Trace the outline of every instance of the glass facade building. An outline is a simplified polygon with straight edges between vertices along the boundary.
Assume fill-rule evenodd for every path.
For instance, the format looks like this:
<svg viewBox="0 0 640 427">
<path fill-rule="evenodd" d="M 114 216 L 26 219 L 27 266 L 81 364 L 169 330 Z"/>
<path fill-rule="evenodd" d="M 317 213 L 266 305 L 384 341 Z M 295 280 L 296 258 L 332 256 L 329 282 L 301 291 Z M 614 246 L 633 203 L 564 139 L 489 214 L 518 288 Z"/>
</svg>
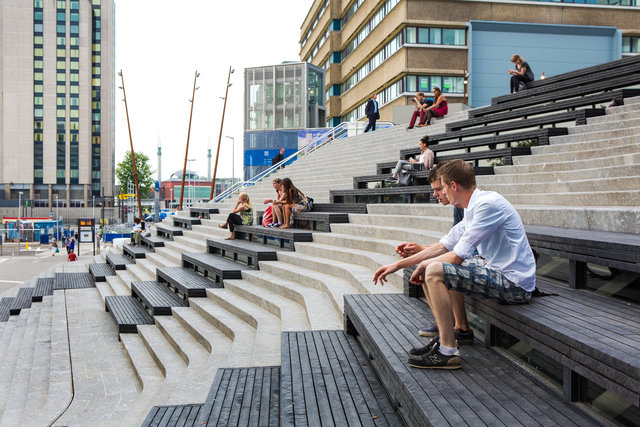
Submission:
<svg viewBox="0 0 640 427">
<path fill-rule="evenodd" d="M 278 153 L 280 148 L 285 148 L 285 157 L 296 152 L 298 148 L 298 129 L 325 127 L 326 120 L 324 70 L 311 64 L 302 62 L 295 62 L 269 66 L 250 68 L 245 69 L 244 174 L 246 180 L 270 166 L 272 158 Z"/>
</svg>

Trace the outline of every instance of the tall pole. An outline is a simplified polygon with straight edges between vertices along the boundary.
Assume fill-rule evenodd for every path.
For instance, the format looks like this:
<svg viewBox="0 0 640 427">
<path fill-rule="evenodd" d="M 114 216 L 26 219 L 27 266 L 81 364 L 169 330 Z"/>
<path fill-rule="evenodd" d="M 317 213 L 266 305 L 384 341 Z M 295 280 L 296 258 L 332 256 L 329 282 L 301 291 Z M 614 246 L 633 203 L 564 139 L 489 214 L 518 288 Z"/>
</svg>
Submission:
<svg viewBox="0 0 640 427">
<path fill-rule="evenodd" d="M 230 76 L 233 71 L 231 65 L 229 68 L 228 78 L 225 93 L 221 124 L 218 144 L 217 151 L 214 168 L 214 171 L 211 184 L 210 196 L 209 199 L 213 199 L 215 188 L 215 183 L 217 172 L 218 162 L 222 135 L 226 106 L 228 95 L 228 91 L 230 84 Z"/>
<path fill-rule="evenodd" d="M 189 119 L 188 132 L 186 146 L 184 164 L 183 168 L 182 181 L 182 186 L 179 205 L 178 210 L 180 211 L 182 210 L 184 193 L 185 183 L 185 177 L 187 165 L 187 161 L 189 145 L 190 133 L 191 126 L 194 101 L 195 94 L 196 88 L 196 81 L 199 74 L 196 69 L 194 77 L 193 91 L 191 101 L 190 115 Z"/>
<path fill-rule="evenodd" d="M 232 177 L 231 186 L 233 186 L 235 181 L 235 173 L 234 169 L 235 159 L 235 140 L 233 136 L 224 136 L 227 138 L 232 140 Z"/>
<path fill-rule="evenodd" d="M 19 192 L 18 214 L 17 229 L 18 227 L 18 256 L 20 252 L 20 244 L 22 236 L 21 215 L 21 198 L 23 194 L 23 192 Z"/>
<path fill-rule="evenodd" d="M 134 175 L 135 188 L 137 197 L 139 217 L 142 217 L 141 197 L 139 187 L 137 171 L 135 159 L 135 155 L 133 147 L 131 130 L 126 97 L 126 94 L 122 70 L 120 70 L 119 75 L 121 78 L 123 94 L 127 121 L 130 144 L 132 162 Z"/>
</svg>

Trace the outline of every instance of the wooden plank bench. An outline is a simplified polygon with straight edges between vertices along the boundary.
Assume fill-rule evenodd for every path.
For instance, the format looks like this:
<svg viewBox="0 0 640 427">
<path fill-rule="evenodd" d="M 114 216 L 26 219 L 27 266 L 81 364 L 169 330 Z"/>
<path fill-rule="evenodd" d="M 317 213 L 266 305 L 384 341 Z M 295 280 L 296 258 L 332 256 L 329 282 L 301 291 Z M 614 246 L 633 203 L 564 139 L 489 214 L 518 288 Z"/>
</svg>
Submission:
<svg viewBox="0 0 640 427">
<path fill-rule="evenodd" d="M 250 226 L 244 225 L 242 226 L 236 226 L 234 230 L 234 235 L 236 239 L 243 239 L 260 242 L 266 245 L 275 245 L 280 248 L 294 249 L 295 242 L 309 242 L 313 241 L 312 232 L 308 230 L 271 228 L 255 225 Z"/>
<path fill-rule="evenodd" d="M 142 237 L 141 239 L 141 243 L 149 248 L 162 247 L 166 244 L 164 243 L 172 240 L 164 237 L 157 235 L 152 235 L 150 236 Z"/>
<path fill-rule="evenodd" d="M 78 289 L 95 287 L 95 283 L 91 274 L 89 273 L 54 273 L 55 279 L 54 290 L 71 289 Z"/>
<path fill-rule="evenodd" d="M 15 299 L 15 297 L 3 297 L 0 301 L 0 322 L 7 322 L 10 315 L 9 310 L 13 303 Z"/>
<path fill-rule="evenodd" d="M 527 225 L 525 228 L 530 245 L 537 255 L 544 254 L 569 260 L 569 285 L 573 288 L 584 288 L 587 280 L 587 262 L 616 269 L 636 273 L 640 272 L 640 236 L 636 234 L 620 233 L 555 227 Z"/>
<path fill-rule="evenodd" d="M 551 77 L 547 79 L 531 82 L 528 86 L 528 90 L 511 94 L 504 95 L 492 98 L 491 102 L 492 106 L 503 104 L 508 104 L 513 105 L 514 102 L 523 101 L 535 95 L 541 95 L 546 93 L 558 96 L 555 92 L 563 90 L 571 90 L 575 88 L 591 84 L 601 84 L 600 90 L 609 90 L 633 85 L 637 80 L 640 69 L 640 60 L 632 57 L 581 69 Z M 582 94 L 589 93 L 585 89 Z"/>
<path fill-rule="evenodd" d="M 386 395 L 372 368 L 366 363 L 368 356 L 359 346 L 355 338 L 347 335 L 342 331 L 314 331 L 310 332 L 282 332 L 282 366 L 280 398 L 281 421 L 283 425 L 333 425 L 337 426 L 356 425 L 398 426 L 403 424 L 392 403 Z"/>
<path fill-rule="evenodd" d="M 273 261 L 277 260 L 277 252 L 281 249 L 250 241 L 237 239 L 231 240 L 211 239 L 207 239 L 207 252 L 211 254 L 238 262 L 257 269 L 260 261 Z"/>
<path fill-rule="evenodd" d="M 9 308 L 9 315 L 18 315 L 22 309 L 27 309 L 31 307 L 32 299 L 34 288 L 32 287 L 28 287 L 24 288 L 20 288 L 17 295 Z"/>
<path fill-rule="evenodd" d="M 156 227 L 156 234 L 159 236 L 169 240 L 173 240 L 175 236 L 183 236 L 183 229 L 178 227 L 174 227 L 164 224 L 157 224 Z"/>
<path fill-rule="evenodd" d="M 182 265 L 184 268 L 191 269 L 209 279 L 221 287 L 225 279 L 242 279 L 241 271 L 251 267 L 208 253 L 191 253 L 182 255 Z"/>
<path fill-rule="evenodd" d="M 38 278 L 35 285 L 34 290 L 32 297 L 32 302 L 41 302 L 44 296 L 48 296 L 53 295 L 53 291 L 55 282 L 55 277 L 46 277 L 44 278 Z"/>
<path fill-rule="evenodd" d="M 123 247 L 123 255 L 127 256 L 133 260 L 140 258 L 146 258 L 146 253 L 153 253 L 154 251 L 153 249 L 148 247 L 145 245 L 126 245 L 126 243 Z"/>
<path fill-rule="evenodd" d="M 280 418 L 280 366 L 272 367 L 222 368 L 218 369 L 213 384 L 203 405 L 199 412 L 195 425 L 220 426 L 270 426 L 277 427 L 281 425 Z"/>
<path fill-rule="evenodd" d="M 92 276 L 95 282 L 105 282 L 107 276 L 112 276 L 116 275 L 115 271 L 112 268 L 108 263 L 96 263 L 92 264 L 89 264 L 89 269 Z"/>
<path fill-rule="evenodd" d="M 115 270 L 125 270 L 127 265 L 135 264 L 135 261 L 126 255 L 110 253 L 105 256 L 108 265 Z"/>
<path fill-rule="evenodd" d="M 432 190 L 429 185 L 415 185 L 402 187 L 398 186 L 392 187 L 358 189 L 330 190 L 330 198 L 333 203 L 395 203 L 427 203 L 430 201 Z"/>
<path fill-rule="evenodd" d="M 364 203 L 314 203 L 313 212 L 334 212 L 343 213 L 366 214 L 367 212 L 367 205 Z"/>
<path fill-rule="evenodd" d="M 411 426 L 440 425 L 564 425 L 593 426 L 599 424 L 572 405 L 559 399 L 556 393 L 545 388 L 495 352 L 482 345 L 469 345 L 461 347 L 463 362 L 462 369 L 443 372 L 412 368 L 407 363 L 409 349 L 425 345 L 428 339 L 419 337 L 416 331 L 433 321 L 425 302 L 398 294 L 380 294 L 376 295 L 345 295 L 345 323 L 348 333 L 355 335 L 369 357 L 370 362 L 406 423 Z"/>
<path fill-rule="evenodd" d="M 192 207 L 189 209 L 189 213 L 190 217 L 195 218 L 210 219 L 211 215 L 219 214 L 219 210 L 220 209 L 216 208 L 196 207 Z"/>
<path fill-rule="evenodd" d="M 118 333 L 137 333 L 137 325 L 150 325 L 154 324 L 153 318 L 144 308 L 137 299 L 128 295 L 120 296 L 105 296 L 105 307 L 106 311 L 111 313 L 118 327 Z"/>
<path fill-rule="evenodd" d="M 211 288 L 222 287 L 222 286 L 200 275 L 191 269 L 180 267 L 160 267 L 155 270 L 158 282 L 167 284 L 173 291 L 178 293 L 181 298 L 186 299 L 190 297 L 206 297 L 206 289 Z"/>
<path fill-rule="evenodd" d="M 200 411 L 204 404 L 200 404 L 172 405 L 154 406 L 149 413 L 140 427 L 178 427 L 195 426 L 201 424 L 196 424 Z"/>
<path fill-rule="evenodd" d="M 293 228 L 317 231 L 328 232 L 330 231 L 330 224 L 335 223 L 349 223 L 349 213 L 329 212 L 322 212 L 313 210 L 315 211 L 307 212 L 300 212 L 294 211 L 293 218 L 294 223 Z M 256 211 L 256 223 L 262 223 L 263 213 L 262 211 Z"/>
<path fill-rule="evenodd" d="M 172 315 L 172 307 L 185 307 L 189 305 L 187 301 L 181 298 L 174 292 L 170 290 L 167 286 L 156 281 L 137 281 L 131 283 L 132 296 L 138 299 L 149 313 L 153 316 L 160 315 Z"/>
<path fill-rule="evenodd" d="M 173 219 L 173 224 L 175 227 L 182 228 L 190 230 L 193 228 L 193 225 L 201 225 L 201 218 L 191 217 L 175 216 L 174 214 Z"/>
<path fill-rule="evenodd" d="M 625 98 L 632 97 L 640 95 L 640 90 L 628 89 L 624 89 L 612 91 L 602 92 L 590 95 L 575 97 L 576 90 L 581 91 L 585 89 L 580 88 L 573 91 L 566 91 L 566 96 L 571 96 L 570 99 L 563 100 L 559 93 L 554 93 L 554 98 L 548 103 L 544 104 L 545 100 L 540 100 L 535 103 L 543 103 L 543 105 L 536 105 L 509 111 L 494 112 L 493 114 L 476 116 L 465 120 L 449 123 L 445 126 L 447 131 L 457 131 L 469 127 L 487 124 L 520 117 L 525 118 L 537 115 L 564 110 L 575 110 L 576 108 L 590 106 L 595 109 L 599 103 L 609 103 L 613 101 L 622 104 Z"/>
<path fill-rule="evenodd" d="M 558 295 L 535 298 L 529 303 L 521 306 L 500 304 L 496 301 L 465 296 L 467 310 L 484 319 L 485 344 L 495 346 L 506 333 L 543 353 L 549 360 L 547 364 L 555 362 L 563 377 L 563 390 L 566 400 L 578 401 L 584 389 L 584 378 L 617 395 L 636 407 L 640 406 L 640 356 L 637 351 L 640 346 L 640 307 L 636 304 L 586 291 L 567 288 L 538 278 L 537 287 L 542 291 Z"/>
</svg>

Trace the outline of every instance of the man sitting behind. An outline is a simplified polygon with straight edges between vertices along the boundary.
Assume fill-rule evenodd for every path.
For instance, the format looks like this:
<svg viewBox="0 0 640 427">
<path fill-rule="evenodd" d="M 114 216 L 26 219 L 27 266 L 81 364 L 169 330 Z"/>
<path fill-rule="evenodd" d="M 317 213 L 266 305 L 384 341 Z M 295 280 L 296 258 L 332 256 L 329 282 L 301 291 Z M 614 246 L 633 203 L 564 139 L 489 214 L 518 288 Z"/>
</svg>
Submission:
<svg viewBox="0 0 640 427">
<path fill-rule="evenodd" d="M 423 259 L 410 279 L 412 283 L 421 284 L 427 288 L 428 300 L 440 332 L 439 342 L 435 339 L 426 347 L 412 351 L 415 356 L 409 359 L 409 365 L 420 368 L 445 369 L 457 369 L 461 367 L 461 358 L 456 346 L 453 328 L 453 313 L 452 296 L 459 292 L 494 298 L 506 303 L 516 304 L 528 302 L 535 287 L 535 260 L 527 239 L 523 224 L 517 212 L 509 202 L 497 193 L 477 190 L 473 167 L 462 160 L 453 160 L 444 165 L 439 171 L 444 192 L 453 205 L 465 209 L 465 218 L 448 233 Z M 487 262 L 486 267 L 475 263 L 461 265 L 464 260 L 471 257 L 476 249 Z"/>
</svg>

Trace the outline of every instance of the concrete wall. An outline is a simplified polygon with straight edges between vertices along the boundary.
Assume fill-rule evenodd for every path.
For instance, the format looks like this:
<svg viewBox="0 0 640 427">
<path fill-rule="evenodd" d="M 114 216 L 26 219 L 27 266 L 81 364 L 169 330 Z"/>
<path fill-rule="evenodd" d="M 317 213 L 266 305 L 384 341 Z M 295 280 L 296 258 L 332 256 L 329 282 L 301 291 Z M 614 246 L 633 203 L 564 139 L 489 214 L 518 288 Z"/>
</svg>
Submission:
<svg viewBox="0 0 640 427">
<path fill-rule="evenodd" d="M 503 95 L 509 92 L 509 76 L 506 70 L 515 68 L 509 60 L 514 53 L 521 55 L 530 65 L 537 81 L 543 72 L 547 77 L 621 58 L 621 33 L 612 27 L 583 27 L 562 25 L 477 21 L 471 21 L 469 34 L 470 106 L 475 107 L 490 104 L 492 97 Z"/>
</svg>

